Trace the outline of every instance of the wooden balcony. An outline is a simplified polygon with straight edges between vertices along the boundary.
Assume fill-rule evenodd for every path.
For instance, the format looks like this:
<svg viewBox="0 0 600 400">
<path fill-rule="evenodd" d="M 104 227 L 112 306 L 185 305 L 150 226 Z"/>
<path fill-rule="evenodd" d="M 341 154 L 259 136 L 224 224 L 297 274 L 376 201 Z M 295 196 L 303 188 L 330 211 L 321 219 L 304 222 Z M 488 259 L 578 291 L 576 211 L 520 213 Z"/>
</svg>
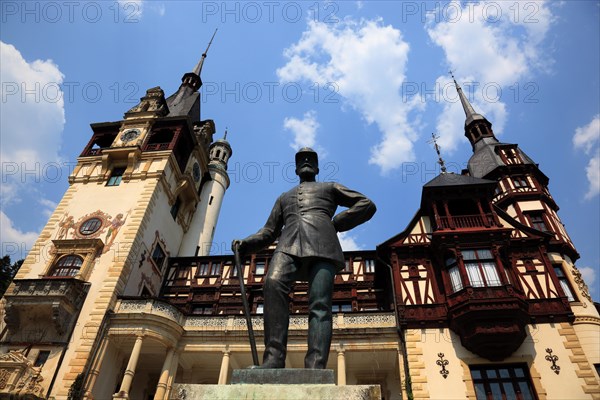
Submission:
<svg viewBox="0 0 600 400">
<path fill-rule="evenodd" d="M 444 216 L 440 216 L 437 220 L 438 225 L 436 229 L 470 229 L 491 227 L 496 225 L 493 215 L 490 213 L 485 214 L 467 215 L 460 215 L 448 217 Z"/>
<path fill-rule="evenodd" d="M 143 151 L 158 151 L 169 150 L 171 145 L 170 141 L 167 143 L 158 143 L 148 144 L 144 147 Z"/>
<path fill-rule="evenodd" d="M 525 328 L 529 322 L 528 304 L 522 295 L 516 292 L 511 285 L 491 287 L 469 287 L 448 296 L 448 314 L 451 329 L 460 336 L 462 345 L 469 350 L 483 357 L 493 361 L 501 360 L 511 355 L 523 342 L 526 336 Z"/>
</svg>

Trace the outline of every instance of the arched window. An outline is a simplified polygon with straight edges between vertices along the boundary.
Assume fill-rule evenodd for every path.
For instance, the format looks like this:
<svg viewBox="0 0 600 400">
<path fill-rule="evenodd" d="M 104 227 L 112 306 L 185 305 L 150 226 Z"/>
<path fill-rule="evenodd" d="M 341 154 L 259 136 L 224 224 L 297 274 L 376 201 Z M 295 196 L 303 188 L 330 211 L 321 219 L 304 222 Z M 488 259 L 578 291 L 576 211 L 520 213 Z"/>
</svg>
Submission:
<svg viewBox="0 0 600 400">
<path fill-rule="evenodd" d="M 77 255 L 67 255 L 62 257 L 56 262 L 49 275 L 55 277 L 71 277 L 77 275 L 83 263 L 83 259 Z"/>
</svg>

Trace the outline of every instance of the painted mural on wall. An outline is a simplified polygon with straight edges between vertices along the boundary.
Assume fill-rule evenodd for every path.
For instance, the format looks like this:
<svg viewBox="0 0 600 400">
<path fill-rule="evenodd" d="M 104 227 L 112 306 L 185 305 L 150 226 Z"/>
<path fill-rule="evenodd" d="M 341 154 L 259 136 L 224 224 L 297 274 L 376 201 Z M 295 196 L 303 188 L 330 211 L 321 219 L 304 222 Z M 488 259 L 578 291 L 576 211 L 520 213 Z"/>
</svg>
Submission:
<svg viewBox="0 0 600 400">
<path fill-rule="evenodd" d="M 117 214 L 111 221 L 109 221 L 110 225 L 108 226 L 108 230 L 104 242 L 105 242 L 104 253 L 108 251 L 112 245 L 121 227 L 125 224 L 129 211 L 124 217 L 122 213 Z"/>
<path fill-rule="evenodd" d="M 115 240 L 121 228 L 126 222 L 129 214 L 132 210 L 128 210 L 125 214 L 119 213 L 114 217 L 100 210 L 95 211 L 85 215 L 76 220 L 73 216 L 66 212 L 58 223 L 58 229 L 54 239 L 60 240 L 73 239 L 89 239 L 102 238 L 104 243 L 103 254 L 109 251 Z"/>
<path fill-rule="evenodd" d="M 58 224 L 59 228 L 56 235 L 55 239 L 61 240 L 66 238 L 68 234 L 70 229 L 75 225 L 74 217 L 67 214 L 69 213 L 65 213 L 65 214 Z"/>
</svg>

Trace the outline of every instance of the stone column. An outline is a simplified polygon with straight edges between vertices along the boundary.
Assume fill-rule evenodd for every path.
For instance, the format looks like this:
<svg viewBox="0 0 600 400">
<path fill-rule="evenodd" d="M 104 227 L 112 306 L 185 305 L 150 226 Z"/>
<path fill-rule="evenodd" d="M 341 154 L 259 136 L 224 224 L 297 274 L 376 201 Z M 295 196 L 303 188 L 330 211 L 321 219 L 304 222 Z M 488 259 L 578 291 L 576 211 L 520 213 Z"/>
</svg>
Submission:
<svg viewBox="0 0 600 400">
<path fill-rule="evenodd" d="M 106 336 L 103 340 L 97 356 L 93 365 L 90 371 L 88 380 L 83 398 L 85 400 L 93 400 L 92 391 L 100 371 L 104 357 L 109 346 L 110 337 Z"/>
<path fill-rule="evenodd" d="M 338 386 L 346 385 L 346 371 L 345 352 L 343 349 L 339 349 L 337 353 L 338 378 Z"/>
<path fill-rule="evenodd" d="M 166 355 L 162 368 L 154 398 L 154 400 L 163 400 L 165 396 L 167 389 L 168 380 L 173 357 L 175 352 L 175 348 L 169 348 Z"/>
<path fill-rule="evenodd" d="M 143 339 L 143 335 L 138 335 L 137 337 L 125 371 L 123 379 L 118 393 L 112 396 L 115 399 L 129 399 L 129 393 L 135 372 L 137 364 L 141 351 Z"/>
<path fill-rule="evenodd" d="M 219 385 L 223 385 L 227 384 L 227 380 L 229 368 L 230 355 L 230 351 L 224 351 L 221 366 L 218 382 Z"/>
<path fill-rule="evenodd" d="M 178 368 L 179 352 L 175 352 L 173 356 L 172 363 L 171 363 L 169 375 L 167 383 L 167 388 L 166 392 L 165 399 L 168 399 L 170 397 L 171 389 L 177 373 Z"/>
</svg>

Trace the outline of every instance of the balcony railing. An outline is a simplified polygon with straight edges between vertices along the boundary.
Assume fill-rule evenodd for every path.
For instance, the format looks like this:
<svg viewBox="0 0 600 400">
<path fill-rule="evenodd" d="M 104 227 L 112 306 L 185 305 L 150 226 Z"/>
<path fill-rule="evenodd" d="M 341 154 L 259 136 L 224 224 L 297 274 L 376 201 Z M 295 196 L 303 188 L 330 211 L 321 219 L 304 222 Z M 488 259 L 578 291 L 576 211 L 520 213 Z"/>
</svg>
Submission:
<svg viewBox="0 0 600 400">
<path fill-rule="evenodd" d="M 465 229 L 487 227 L 494 226 L 495 222 L 492 214 L 478 214 L 476 215 L 463 215 L 447 217 L 439 217 L 438 222 L 438 229 Z"/>
<path fill-rule="evenodd" d="M 241 315 L 184 315 L 175 307 L 162 300 L 152 299 L 121 298 L 115 309 L 115 317 L 129 320 L 135 317 L 134 314 L 159 316 L 170 320 L 187 330 L 243 331 L 247 329 L 245 317 Z M 396 320 L 393 312 L 350 312 L 346 313 L 335 313 L 333 319 L 333 330 L 375 328 L 394 329 L 396 325 Z M 290 320 L 290 330 L 308 330 L 308 315 L 303 315 L 291 315 Z M 252 320 L 254 328 L 260 332 L 265 328 L 262 315 L 253 315 Z"/>
<path fill-rule="evenodd" d="M 144 147 L 144 151 L 157 151 L 168 150 L 171 143 L 169 142 L 165 143 L 158 143 L 148 144 Z"/>
<path fill-rule="evenodd" d="M 105 148 L 90 148 L 90 149 L 86 151 L 81 155 L 85 157 L 88 156 L 96 156 L 102 154 L 102 150 Z"/>
<path fill-rule="evenodd" d="M 82 306 L 90 283 L 71 278 L 58 278 L 52 279 L 14 279 L 12 288 L 5 294 L 6 306 L 5 321 L 10 329 L 19 332 L 21 323 L 26 321 L 26 317 L 34 308 L 43 314 L 51 315 L 58 335 L 63 335 L 74 316 Z"/>
</svg>

